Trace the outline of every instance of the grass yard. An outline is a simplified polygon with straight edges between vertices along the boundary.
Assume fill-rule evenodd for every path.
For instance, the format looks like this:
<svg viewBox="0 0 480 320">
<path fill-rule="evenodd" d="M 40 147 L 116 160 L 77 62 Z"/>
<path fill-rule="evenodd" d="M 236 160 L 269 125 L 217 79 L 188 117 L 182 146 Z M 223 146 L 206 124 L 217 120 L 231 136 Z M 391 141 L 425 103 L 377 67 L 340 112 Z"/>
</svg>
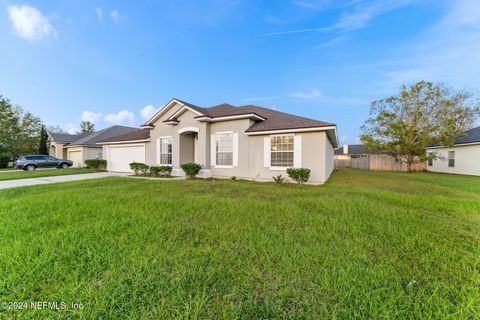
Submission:
<svg viewBox="0 0 480 320">
<path fill-rule="evenodd" d="M 342 169 L 324 186 L 288 186 L 240 181 L 157 181 L 114 177 L 96 180 L 2 190 L 0 196 L 0 302 L 27 301 L 59 301 L 82 303 L 81 310 L 0 310 L 0 318 L 34 318 L 137 319 L 199 318 L 294 319 L 354 318 L 363 319 L 480 319 L 480 178 L 437 174 L 377 173 Z"/>
<path fill-rule="evenodd" d="M 68 169 L 54 169 L 44 170 L 26 171 L 22 171 L 6 172 L 0 173 L 0 181 L 20 179 L 33 178 L 44 177 L 57 176 L 88 173 L 98 172 L 94 169 L 78 168 L 70 168 Z"/>
</svg>

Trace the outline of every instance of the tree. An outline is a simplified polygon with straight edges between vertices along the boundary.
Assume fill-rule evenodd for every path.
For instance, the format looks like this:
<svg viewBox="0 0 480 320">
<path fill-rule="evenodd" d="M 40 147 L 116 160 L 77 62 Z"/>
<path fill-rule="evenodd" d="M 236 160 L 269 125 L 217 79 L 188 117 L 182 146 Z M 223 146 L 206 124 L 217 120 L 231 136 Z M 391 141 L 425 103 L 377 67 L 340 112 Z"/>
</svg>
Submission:
<svg viewBox="0 0 480 320">
<path fill-rule="evenodd" d="M 450 147 L 461 135 L 465 131 L 472 127 L 480 114 L 479 101 L 474 99 L 473 94 L 466 91 L 455 91 L 443 84 L 434 85 L 430 82 L 421 81 L 409 87 L 403 86 L 397 95 L 373 102 L 370 109 L 370 117 L 362 127 L 361 139 L 368 149 L 391 154 L 399 161 L 405 162 L 410 173 L 413 164 L 423 162 L 429 159 L 439 157 L 434 153 L 426 153 L 427 146 L 438 144 Z"/>
<path fill-rule="evenodd" d="M 68 132 L 59 126 L 57 125 L 47 125 L 46 127 L 46 131 L 52 133 L 58 133 L 67 134 Z"/>
<path fill-rule="evenodd" d="M 82 134 L 83 133 L 91 133 L 95 131 L 95 126 L 92 122 L 88 121 L 81 121 L 80 125 Z"/>
<path fill-rule="evenodd" d="M 12 105 L 9 100 L 0 95 L 0 149 L 7 151 L 10 155 L 14 157 L 21 154 L 37 152 L 38 151 L 40 132 L 42 125 L 41 120 L 37 117 L 28 112 L 24 112 L 21 107 Z"/>
<path fill-rule="evenodd" d="M 42 126 L 41 129 L 40 133 L 39 152 L 37 153 L 48 155 L 48 148 L 47 146 L 48 134 L 44 126 Z"/>
</svg>

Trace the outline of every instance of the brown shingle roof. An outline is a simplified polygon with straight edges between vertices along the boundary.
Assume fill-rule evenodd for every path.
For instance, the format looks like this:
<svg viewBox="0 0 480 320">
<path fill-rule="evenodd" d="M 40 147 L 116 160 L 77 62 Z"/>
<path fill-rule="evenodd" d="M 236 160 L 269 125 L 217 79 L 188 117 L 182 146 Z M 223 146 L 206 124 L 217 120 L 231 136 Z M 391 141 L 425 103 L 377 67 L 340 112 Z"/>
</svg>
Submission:
<svg viewBox="0 0 480 320">
<path fill-rule="evenodd" d="M 252 132 L 276 130 L 295 129 L 317 127 L 334 126 L 335 124 L 302 117 L 258 106 L 250 105 L 235 107 L 229 104 L 223 104 L 205 109 L 206 113 L 211 117 L 214 118 L 238 115 L 251 114 L 256 114 L 266 119 L 267 120 L 257 122 L 245 131 L 247 132 Z"/>
<path fill-rule="evenodd" d="M 105 142 L 112 142 L 127 141 L 144 140 L 150 138 L 150 130 L 146 129 L 140 129 L 124 134 L 109 138 L 98 142 L 102 143 Z"/>
<path fill-rule="evenodd" d="M 327 122 L 306 118 L 266 108 L 252 105 L 247 105 L 238 107 L 225 103 L 208 108 L 203 108 L 175 98 L 175 100 L 199 112 L 203 115 L 196 118 L 206 117 L 217 118 L 230 116 L 254 114 L 266 119 L 261 121 L 256 122 L 245 131 L 247 132 L 256 132 L 280 130 L 299 129 L 322 127 L 335 126 L 335 124 Z M 129 141 L 146 139 L 150 137 L 148 129 L 143 129 L 135 132 L 110 139 L 101 142 Z M 168 120 L 172 121 L 177 119 L 170 118 Z"/>
</svg>

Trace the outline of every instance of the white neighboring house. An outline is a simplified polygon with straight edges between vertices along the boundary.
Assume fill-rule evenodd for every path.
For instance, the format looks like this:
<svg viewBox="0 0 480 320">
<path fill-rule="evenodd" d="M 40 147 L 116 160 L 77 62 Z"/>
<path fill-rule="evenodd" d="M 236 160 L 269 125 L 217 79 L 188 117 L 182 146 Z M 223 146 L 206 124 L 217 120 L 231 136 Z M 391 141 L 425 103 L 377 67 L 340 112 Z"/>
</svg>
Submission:
<svg viewBox="0 0 480 320">
<path fill-rule="evenodd" d="M 462 138 L 457 140 L 452 147 L 434 146 L 427 148 L 427 152 L 431 153 L 435 152 L 440 158 L 435 160 L 432 159 L 428 161 L 427 169 L 431 172 L 437 172 L 457 174 L 480 176 L 480 127 L 476 127 L 464 133 Z"/>
<path fill-rule="evenodd" d="M 234 176 L 239 178 L 260 181 L 273 181 L 272 176 L 282 175 L 286 177 L 286 170 L 291 167 L 312 169 L 309 183 L 322 184 L 327 181 L 334 168 L 334 148 L 338 145 L 336 124 L 306 118 L 252 105 L 241 106 L 237 107 L 226 103 L 208 108 L 200 107 L 178 99 L 173 99 L 144 124 L 142 129 L 123 135 L 99 141 L 104 147 L 103 151 L 109 171 L 130 172 L 129 162 L 141 162 L 150 165 L 167 165 L 173 167 L 172 174 L 178 176 L 184 175 L 181 165 L 186 163 L 195 162 L 202 165 L 199 177 L 230 178 Z"/>
</svg>

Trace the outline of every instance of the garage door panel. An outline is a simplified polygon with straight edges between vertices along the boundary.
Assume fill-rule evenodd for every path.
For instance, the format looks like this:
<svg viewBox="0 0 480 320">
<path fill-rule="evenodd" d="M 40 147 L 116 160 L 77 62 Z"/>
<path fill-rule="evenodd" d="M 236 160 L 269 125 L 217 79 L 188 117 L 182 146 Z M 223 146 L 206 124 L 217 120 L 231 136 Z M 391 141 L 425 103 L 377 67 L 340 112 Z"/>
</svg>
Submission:
<svg viewBox="0 0 480 320">
<path fill-rule="evenodd" d="M 72 168 L 73 167 L 77 167 L 75 168 L 83 167 L 82 154 L 82 152 L 80 151 L 68 151 L 68 156 L 67 158 L 73 162 Z"/>
<path fill-rule="evenodd" d="M 129 165 L 132 162 L 138 162 L 145 163 L 145 145 L 136 145 L 134 146 L 121 146 L 109 147 L 109 156 L 107 160 L 108 171 L 123 172 L 132 172 Z"/>
</svg>

